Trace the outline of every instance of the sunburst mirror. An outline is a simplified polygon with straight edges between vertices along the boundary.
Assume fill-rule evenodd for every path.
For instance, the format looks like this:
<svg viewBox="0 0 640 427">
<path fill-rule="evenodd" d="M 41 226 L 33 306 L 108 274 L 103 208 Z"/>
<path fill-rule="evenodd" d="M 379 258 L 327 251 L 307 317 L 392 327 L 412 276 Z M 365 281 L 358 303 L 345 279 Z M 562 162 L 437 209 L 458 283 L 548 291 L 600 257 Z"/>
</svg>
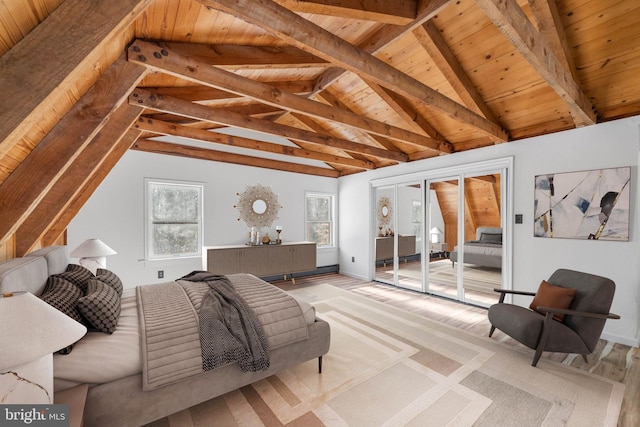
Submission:
<svg viewBox="0 0 640 427">
<path fill-rule="evenodd" d="M 238 209 L 240 215 L 238 220 L 244 220 L 249 228 L 254 227 L 259 228 L 270 227 L 277 217 L 281 207 L 278 201 L 278 196 L 272 191 L 270 187 L 257 184 L 255 185 L 247 186 L 243 192 L 237 194 L 239 197 L 238 203 L 234 207 Z"/>
</svg>

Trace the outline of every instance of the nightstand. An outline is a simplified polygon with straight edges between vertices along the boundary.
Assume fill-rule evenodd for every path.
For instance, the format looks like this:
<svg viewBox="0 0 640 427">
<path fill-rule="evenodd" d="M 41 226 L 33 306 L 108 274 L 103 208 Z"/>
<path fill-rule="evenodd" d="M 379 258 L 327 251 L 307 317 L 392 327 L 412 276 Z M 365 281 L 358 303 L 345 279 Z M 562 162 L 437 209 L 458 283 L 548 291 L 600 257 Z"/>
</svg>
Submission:
<svg viewBox="0 0 640 427">
<path fill-rule="evenodd" d="M 81 427 L 84 425 L 83 418 L 84 409 L 89 386 L 88 384 L 83 384 L 55 393 L 54 398 L 54 404 L 65 404 L 69 405 L 69 427 Z"/>
</svg>

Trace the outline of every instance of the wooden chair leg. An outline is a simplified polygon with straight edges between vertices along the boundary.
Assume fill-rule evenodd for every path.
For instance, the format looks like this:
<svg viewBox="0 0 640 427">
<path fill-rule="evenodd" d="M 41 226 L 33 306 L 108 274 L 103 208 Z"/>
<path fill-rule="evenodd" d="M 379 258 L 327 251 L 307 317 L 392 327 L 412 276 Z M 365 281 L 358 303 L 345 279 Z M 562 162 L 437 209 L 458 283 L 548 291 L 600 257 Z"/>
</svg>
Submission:
<svg viewBox="0 0 640 427">
<path fill-rule="evenodd" d="M 535 353 L 532 365 L 534 367 L 536 366 L 542 354 L 548 337 L 553 315 L 547 311 L 541 334 Z"/>
<path fill-rule="evenodd" d="M 585 363 L 588 363 L 588 359 L 586 354 L 582 354 L 582 357 Z"/>
<path fill-rule="evenodd" d="M 322 371 L 322 356 L 319 356 L 318 359 L 318 371 L 321 375 Z"/>
<path fill-rule="evenodd" d="M 494 332 L 496 328 L 495 326 L 491 326 L 491 328 L 488 336 L 491 337 L 492 337 L 492 335 Z"/>
</svg>

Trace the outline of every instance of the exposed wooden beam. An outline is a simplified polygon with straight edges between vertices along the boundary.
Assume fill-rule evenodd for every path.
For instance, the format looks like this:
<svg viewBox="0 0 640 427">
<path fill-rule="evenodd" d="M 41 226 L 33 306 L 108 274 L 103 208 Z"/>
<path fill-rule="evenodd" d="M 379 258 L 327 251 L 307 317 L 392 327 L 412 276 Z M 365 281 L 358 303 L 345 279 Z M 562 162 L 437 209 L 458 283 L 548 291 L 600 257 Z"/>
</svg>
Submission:
<svg viewBox="0 0 640 427">
<path fill-rule="evenodd" d="M 423 47 L 458 95 L 461 99 L 464 105 L 493 122 L 498 123 L 497 119 L 493 113 L 488 107 L 476 89 L 476 88 L 451 51 L 433 22 L 429 21 L 418 27 L 413 32 L 419 42 Z"/>
<path fill-rule="evenodd" d="M 332 164 L 340 164 L 361 169 L 372 169 L 376 166 L 371 162 L 364 161 L 346 157 L 327 154 L 320 152 L 247 138 L 213 132 L 207 130 L 187 127 L 157 120 L 142 118 L 135 123 L 134 127 L 139 130 L 162 135 L 170 135 L 187 138 L 219 144 L 256 150 L 320 161 Z"/>
<path fill-rule="evenodd" d="M 407 156 L 402 153 L 393 152 L 371 146 L 312 132 L 259 119 L 220 109 L 215 109 L 175 98 L 161 97 L 151 91 L 136 89 L 131 94 L 129 102 L 159 111 L 170 112 L 188 117 L 236 127 L 249 129 L 294 140 L 298 140 L 316 144 L 330 146 L 344 150 L 348 152 L 363 153 L 374 156 L 403 162 L 407 160 Z"/>
<path fill-rule="evenodd" d="M 38 145 L 0 186 L 0 242 L 18 229 L 46 194 L 56 183 L 86 146 L 101 129 L 113 113 L 122 103 L 130 92 L 141 80 L 148 69 L 128 62 L 124 57 L 120 57 L 82 97 L 54 128 L 42 140 Z"/>
<path fill-rule="evenodd" d="M 106 174 L 112 168 L 114 164 L 105 164 L 104 160 L 106 159 L 141 113 L 141 108 L 124 103 L 112 114 L 106 124 L 96 136 L 83 150 L 44 196 L 16 231 L 16 256 L 22 256 L 39 246 L 40 240 L 53 226 L 59 227 L 63 213 L 77 213 L 77 210 L 71 210 L 69 205 L 82 193 L 93 174 L 99 169 Z M 69 223 L 65 222 L 65 228 Z M 74 208 L 79 209 L 81 205 Z"/>
<path fill-rule="evenodd" d="M 75 80 L 84 78 L 79 70 L 85 69 L 86 65 L 98 62 L 98 56 L 102 47 L 112 42 L 114 37 L 121 37 L 122 32 L 129 27 L 150 2 L 150 0 L 115 0 L 107 1 L 65 0 L 43 21 L 10 50 L 0 57 L 0 124 L 0 160 L 15 146 L 43 115 L 58 106 L 58 100 L 68 97 L 66 90 Z"/>
<path fill-rule="evenodd" d="M 128 48 L 128 55 L 129 61 L 206 85 L 225 90 L 260 101 L 273 106 L 322 119 L 335 121 L 348 126 L 381 136 L 438 151 L 442 149 L 439 141 L 435 141 L 428 137 L 396 127 L 344 110 L 339 109 L 275 88 L 271 86 L 207 64 L 186 55 L 182 52 L 164 45 L 141 40 L 137 40 Z"/>
<path fill-rule="evenodd" d="M 588 125 L 596 123 L 596 115 L 594 107 L 576 82 L 571 74 L 557 58 L 543 36 L 536 30 L 515 0 L 476 0 L 477 4 L 481 7 L 487 16 L 511 42 L 532 67 L 539 73 L 568 106 L 574 118 L 578 123 Z"/>
<path fill-rule="evenodd" d="M 93 169 L 89 178 L 75 193 L 67 205 L 67 209 L 59 213 L 56 220 L 48 229 L 42 239 L 42 246 L 52 245 L 65 230 L 76 214 L 89 198 L 111 170 L 131 146 L 139 136 L 139 131 L 133 129 L 129 129 L 122 138 L 121 137 L 110 152 L 103 160 L 100 167 Z"/>
<path fill-rule="evenodd" d="M 307 165 L 286 162 L 250 156 L 195 147 L 158 141 L 144 140 L 136 143 L 131 149 L 197 159 L 223 162 L 290 172 L 306 174 L 336 178 L 340 176 L 339 172 L 333 169 Z"/>
<path fill-rule="evenodd" d="M 325 67 L 330 65 L 327 61 L 295 47 L 289 46 L 259 46 L 237 45 L 209 45 L 194 43 L 165 42 L 165 46 L 170 50 L 175 50 L 200 61 L 226 69 L 267 69 L 290 68 Z"/>
<path fill-rule="evenodd" d="M 199 85 L 187 86 L 165 87 L 146 87 L 155 91 L 159 94 L 175 97 L 191 101 L 200 101 L 204 104 L 208 103 L 203 101 L 218 101 L 239 98 L 239 95 L 223 90 L 198 84 Z M 313 90 L 314 82 L 310 80 L 302 80 L 300 81 L 269 81 L 264 83 L 279 89 L 288 91 L 292 93 L 301 94 L 309 93 Z"/>
<path fill-rule="evenodd" d="M 288 9 L 298 12 L 324 15 L 328 15 L 353 19 L 357 19 L 370 20 L 383 23 L 397 25 L 402 25 L 406 24 L 416 17 L 417 0 L 399 0 L 389 1 L 367 0 L 277 0 L 275 1 Z"/>
<path fill-rule="evenodd" d="M 504 141 L 508 139 L 505 131 L 499 126 L 411 77 L 399 71 L 388 64 L 291 11 L 269 0 L 198 0 L 206 6 L 232 14 L 271 33 L 290 44 L 327 60 L 338 66 L 377 83 L 409 98 L 418 100 L 446 114 L 453 119 L 469 125 L 487 134 L 496 141 Z"/>
</svg>

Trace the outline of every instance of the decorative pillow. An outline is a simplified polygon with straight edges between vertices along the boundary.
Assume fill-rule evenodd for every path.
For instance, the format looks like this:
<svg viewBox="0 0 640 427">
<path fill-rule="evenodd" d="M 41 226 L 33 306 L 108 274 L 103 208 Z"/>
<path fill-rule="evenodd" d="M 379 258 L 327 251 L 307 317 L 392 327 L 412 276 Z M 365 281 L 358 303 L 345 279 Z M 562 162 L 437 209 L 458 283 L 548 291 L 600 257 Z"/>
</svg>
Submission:
<svg viewBox="0 0 640 427">
<path fill-rule="evenodd" d="M 121 281 L 117 275 L 109 270 L 105 269 L 98 268 L 96 274 L 96 278 L 112 287 L 118 292 L 119 296 L 122 296 L 123 290 L 123 285 Z"/>
<path fill-rule="evenodd" d="M 79 287 L 61 277 L 49 276 L 45 290 L 40 297 L 41 299 L 80 323 L 84 324 L 82 316 L 77 306 L 78 301 L 83 295 Z M 59 354 L 69 354 L 73 348 L 73 344 L 58 351 Z"/>
<path fill-rule="evenodd" d="M 553 285 L 543 280 L 540 285 L 536 294 L 530 306 L 531 309 L 542 314 L 547 314 L 544 312 L 538 311 L 536 307 L 548 307 L 562 309 L 569 309 L 576 295 L 576 289 L 570 288 L 565 288 Z M 565 314 L 554 314 L 553 318 L 559 321 L 563 321 Z"/>
<path fill-rule="evenodd" d="M 87 283 L 89 279 L 94 277 L 93 273 L 89 270 L 81 265 L 75 264 L 69 264 L 65 272 L 54 275 L 49 277 L 59 277 L 63 278 L 79 287 L 79 288 L 85 296 L 87 292 Z"/>
<path fill-rule="evenodd" d="M 82 297 L 78 300 L 78 309 L 84 316 L 94 330 L 110 334 L 114 332 L 119 319 L 121 307 L 121 300 L 119 295 L 115 289 L 106 283 L 98 279 L 94 278 L 88 280 L 88 292 L 86 296 Z"/>
<path fill-rule="evenodd" d="M 480 241 L 485 242 L 498 243 L 502 243 L 502 234 L 498 233 L 481 233 L 480 236 Z"/>
</svg>

